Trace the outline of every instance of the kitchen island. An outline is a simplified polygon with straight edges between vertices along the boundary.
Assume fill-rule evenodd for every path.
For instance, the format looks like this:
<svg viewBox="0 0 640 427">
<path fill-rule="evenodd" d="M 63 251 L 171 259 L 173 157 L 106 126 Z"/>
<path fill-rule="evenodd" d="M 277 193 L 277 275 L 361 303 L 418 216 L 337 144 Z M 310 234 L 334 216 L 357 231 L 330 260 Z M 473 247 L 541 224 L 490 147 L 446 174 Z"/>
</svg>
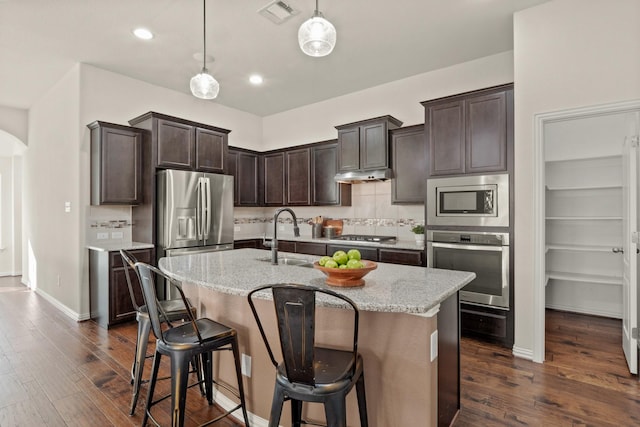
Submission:
<svg viewBox="0 0 640 427">
<path fill-rule="evenodd" d="M 440 353 L 448 364 L 455 358 L 454 370 L 457 377 L 446 380 L 458 382 L 458 364 L 457 291 L 476 277 L 473 273 L 378 263 L 378 268 L 365 276 L 366 285 L 358 288 L 330 288 L 351 298 L 360 308 L 359 350 L 364 357 L 369 423 L 370 427 L 415 426 L 438 426 L 438 407 L 442 408 L 438 401 L 438 362 L 436 341 L 443 343 L 443 331 L 448 331 Z M 277 283 L 300 283 L 326 288 L 325 276 L 318 270 L 301 266 L 269 264 L 269 252 L 252 249 L 239 250 L 190 255 L 160 259 L 159 267 L 169 275 L 183 282 L 185 293 L 197 305 L 200 314 L 234 327 L 238 332 L 241 353 L 252 356 L 251 377 L 244 377 L 248 408 L 260 425 L 259 418 L 268 419 L 275 374 L 246 300 L 249 291 L 261 285 Z M 322 329 L 319 333 L 319 342 L 343 339 L 345 344 L 349 341 L 342 327 L 349 314 L 340 308 L 323 307 L 318 311 L 322 319 Z M 217 374 L 225 383 L 234 384 L 231 357 L 224 355 L 216 366 L 222 367 Z M 347 400 L 349 425 L 359 425 L 355 393 L 351 393 Z M 304 416 L 312 420 L 323 420 L 323 411 L 320 405 L 305 405 Z M 270 301 L 258 301 L 258 308 L 268 324 L 274 317 Z M 317 257 L 280 252 L 280 258 L 295 258 L 314 262 Z M 289 423 L 289 411 L 284 410 L 281 424 Z M 457 408 L 459 396 L 455 393 L 453 405 Z M 272 338 L 277 340 L 275 328 L 271 328 Z M 224 397 L 218 402 L 226 407 Z M 456 353 L 444 355 L 443 350 L 450 352 Z"/>
</svg>

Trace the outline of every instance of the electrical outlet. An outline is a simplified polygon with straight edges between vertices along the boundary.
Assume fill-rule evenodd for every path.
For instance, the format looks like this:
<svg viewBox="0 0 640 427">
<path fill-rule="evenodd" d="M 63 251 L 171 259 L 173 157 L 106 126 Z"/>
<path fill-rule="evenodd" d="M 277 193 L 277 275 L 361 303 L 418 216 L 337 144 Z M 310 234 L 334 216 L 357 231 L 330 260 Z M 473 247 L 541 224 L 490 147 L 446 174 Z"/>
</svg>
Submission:
<svg viewBox="0 0 640 427">
<path fill-rule="evenodd" d="M 97 239 L 100 240 L 104 240 L 109 238 L 109 234 L 106 232 L 101 232 L 97 233 Z"/>
<path fill-rule="evenodd" d="M 430 341 L 430 346 L 431 350 L 430 354 L 431 358 L 431 362 L 433 362 L 438 356 L 438 331 L 436 330 L 431 334 Z"/>
<path fill-rule="evenodd" d="M 114 239 L 122 239 L 123 237 L 123 232 L 112 232 L 111 234 L 111 238 Z"/>
<path fill-rule="evenodd" d="M 65 206 L 64 209 L 66 213 L 72 212 L 71 211 L 71 203 L 70 201 L 66 201 L 64 205 Z"/>
<path fill-rule="evenodd" d="M 246 376 L 247 377 L 251 377 L 251 356 L 248 355 L 243 353 L 241 356 L 241 369 L 242 375 Z"/>
<path fill-rule="evenodd" d="M 237 232 L 241 231 L 241 227 L 239 226 L 234 226 L 234 231 Z"/>
</svg>

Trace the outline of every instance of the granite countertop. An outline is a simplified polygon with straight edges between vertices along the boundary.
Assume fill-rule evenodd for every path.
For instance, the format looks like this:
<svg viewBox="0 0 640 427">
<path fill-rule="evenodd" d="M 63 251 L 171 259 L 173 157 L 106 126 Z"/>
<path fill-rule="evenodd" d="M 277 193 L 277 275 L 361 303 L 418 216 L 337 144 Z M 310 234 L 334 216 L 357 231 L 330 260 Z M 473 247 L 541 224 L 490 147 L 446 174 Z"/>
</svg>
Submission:
<svg viewBox="0 0 640 427">
<path fill-rule="evenodd" d="M 133 242 L 107 242 L 103 243 L 97 243 L 87 244 L 87 248 L 91 250 L 108 252 L 113 251 L 118 251 L 121 249 L 128 250 L 132 250 L 147 249 L 154 248 L 154 245 L 149 243 Z"/>
<path fill-rule="evenodd" d="M 333 290 L 350 297 L 363 311 L 409 313 L 432 316 L 440 304 L 476 277 L 474 273 L 382 263 L 378 263 L 378 268 L 364 277 L 365 286 L 354 288 L 331 287 L 325 284 L 325 275 L 320 271 L 313 268 L 289 265 L 273 265 L 268 261 L 271 254 L 259 249 L 239 249 L 231 251 L 226 251 L 162 258 L 159 263 L 160 269 L 175 279 L 231 295 L 246 296 L 250 290 L 262 285 L 288 282 L 306 284 Z M 307 260 L 311 262 L 318 260 L 317 256 L 279 252 L 279 258 L 295 258 Z"/>
<path fill-rule="evenodd" d="M 306 236 L 297 237 L 293 236 L 278 236 L 278 240 L 289 241 L 294 241 L 329 244 L 335 244 L 359 246 L 365 246 L 379 248 L 407 249 L 412 250 L 424 250 L 424 245 L 418 246 L 414 240 L 398 240 L 393 243 L 384 243 L 360 241 L 351 241 L 323 238 L 314 238 Z M 236 236 L 234 240 L 259 239 L 263 239 L 262 235 L 257 235 L 253 236 Z M 270 240 L 273 236 L 266 236 L 266 240 Z"/>
</svg>

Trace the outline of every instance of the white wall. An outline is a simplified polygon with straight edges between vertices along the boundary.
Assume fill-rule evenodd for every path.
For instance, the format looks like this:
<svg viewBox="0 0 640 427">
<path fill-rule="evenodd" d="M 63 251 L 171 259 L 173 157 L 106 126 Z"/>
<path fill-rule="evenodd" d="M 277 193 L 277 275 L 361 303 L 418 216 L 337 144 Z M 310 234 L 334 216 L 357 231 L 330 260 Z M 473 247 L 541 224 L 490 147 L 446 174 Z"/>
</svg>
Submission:
<svg viewBox="0 0 640 427">
<path fill-rule="evenodd" d="M 28 128 L 28 114 L 27 110 L 8 107 L 4 106 L 0 106 L 0 130 L 3 130 L 16 137 L 25 144 L 27 144 Z"/>
<path fill-rule="evenodd" d="M 534 118 L 536 114 L 583 106 L 596 105 L 640 98 L 640 27 L 637 22 L 640 15 L 640 3 L 636 0 L 556 0 L 515 14 L 514 21 L 515 123 L 515 303 L 515 351 L 523 355 L 534 353 L 534 297 L 533 268 L 535 228 L 533 199 L 534 183 Z"/>
<path fill-rule="evenodd" d="M 56 301 L 62 309 L 70 313 L 80 313 L 79 287 L 82 268 L 78 261 L 82 245 L 82 228 L 80 227 L 83 209 L 79 192 L 80 183 L 87 178 L 80 175 L 80 160 L 81 142 L 78 131 L 79 97 L 79 83 L 80 66 L 75 66 L 53 87 L 36 102 L 29 111 L 29 147 L 24 156 L 24 220 L 27 245 L 32 247 L 36 265 L 29 268 L 23 265 L 23 273 L 27 274 L 26 281 L 41 294 Z M 71 213 L 64 213 L 64 201 L 71 201 Z M 30 275 L 33 270 L 37 280 Z"/>
<path fill-rule="evenodd" d="M 420 102 L 477 89 L 513 82 L 513 52 L 505 52 L 499 54 L 414 76 L 368 89 L 266 117 L 263 122 L 263 143 L 266 150 L 338 138 L 335 126 L 385 115 L 391 115 L 402 121 L 404 126 L 424 123 L 424 109 Z"/>
</svg>

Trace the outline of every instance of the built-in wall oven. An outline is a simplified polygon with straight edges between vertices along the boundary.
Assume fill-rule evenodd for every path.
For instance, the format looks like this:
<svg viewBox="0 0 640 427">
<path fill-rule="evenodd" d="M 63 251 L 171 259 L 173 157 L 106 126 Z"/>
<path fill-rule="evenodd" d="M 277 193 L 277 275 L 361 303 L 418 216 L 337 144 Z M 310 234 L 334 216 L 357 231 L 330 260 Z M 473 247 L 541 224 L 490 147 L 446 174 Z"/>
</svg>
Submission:
<svg viewBox="0 0 640 427">
<path fill-rule="evenodd" d="M 427 230 L 427 254 L 429 267 L 454 270 L 470 271 L 476 273 L 476 278 L 462 289 L 459 294 L 461 302 L 487 306 L 504 310 L 509 310 L 509 233 Z"/>
</svg>

